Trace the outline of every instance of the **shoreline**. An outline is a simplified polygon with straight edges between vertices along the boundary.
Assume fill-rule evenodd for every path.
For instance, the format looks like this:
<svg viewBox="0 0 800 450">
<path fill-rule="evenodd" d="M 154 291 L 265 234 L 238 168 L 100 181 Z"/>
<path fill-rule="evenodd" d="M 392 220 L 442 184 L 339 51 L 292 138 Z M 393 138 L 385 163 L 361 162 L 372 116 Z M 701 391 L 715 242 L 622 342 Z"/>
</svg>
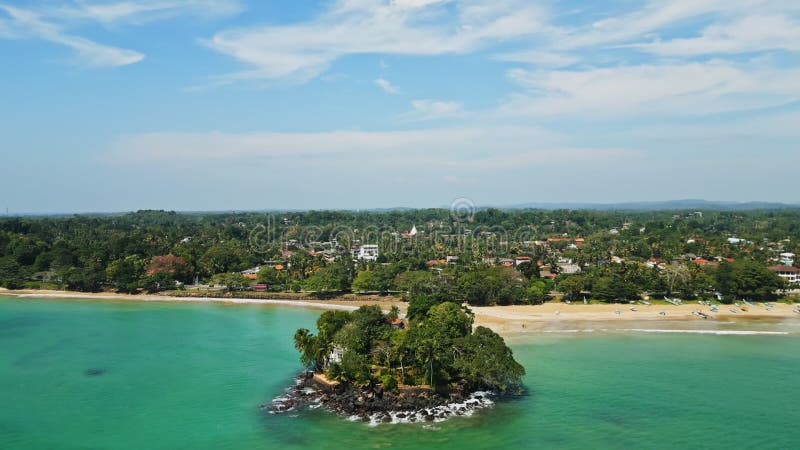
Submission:
<svg viewBox="0 0 800 450">
<path fill-rule="evenodd" d="M 599 331 L 620 331 L 629 329 L 619 325 L 634 322 L 643 322 L 661 325 L 657 328 L 639 326 L 628 328 L 632 331 L 641 330 L 647 332 L 671 332 L 666 330 L 700 332 L 704 330 L 676 328 L 677 324 L 701 324 L 718 325 L 724 323 L 800 323 L 800 313 L 795 312 L 793 304 L 777 303 L 768 310 L 762 303 L 758 303 L 744 311 L 733 305 L 719 305 L 719 312 L 713 314 L 708 306 L 693 303 L 678 305 L 584 304 L 552 302 L 539 305 L 479 306 L 469 307 L 475 314 L 475 326 L 485 326 L 505 337 L 517 337 L 534 333 L 573 333 Z M 407 304 L 397 299 L 376 300 L 372 298 L 362 300 L 338 298 L 327 300 L 303 300 L 239 298 L 233 297 L 178 296 L 151 294 L 136 295 L 112 293 L 95 293 L 49 290 L 14 290 L 0 289 L 0 296 L 62 300 L 75 299 L 130 302 L 198 303 L 216 303 L 228 305 L 247 305 L 282 306 L 329 310 L 352 311 L 363 305 L 377 304 L 385 311 L 396 305 L 405 313 Z M 703 319 L 696 311 L 709 314 L 709 319 Z M 737 334 L 719 330 L 719 334 Z"/>
<path fill-rule="evenodd" d="M 202 303 L 245 304 L 288 306 L 294 306 L 319 309 L 348 310 L 357 310 L 359 306 L 347 305 L 340 303 L 327 303 L 323 301 L 303 300 L 266 299 L 223 297 L 189 296 L 185 297 L 153 294 L 143 294 L 139 295 L 111 293 L 94 293 L 67 291 L 44 290 L 40 291 L 32 290 L 0 290 L 0 295 L 4 295 L 22 298 L 63 299 L 105 300 L 120 301 L 147 302 L 182 303 Z"/>
</svg>

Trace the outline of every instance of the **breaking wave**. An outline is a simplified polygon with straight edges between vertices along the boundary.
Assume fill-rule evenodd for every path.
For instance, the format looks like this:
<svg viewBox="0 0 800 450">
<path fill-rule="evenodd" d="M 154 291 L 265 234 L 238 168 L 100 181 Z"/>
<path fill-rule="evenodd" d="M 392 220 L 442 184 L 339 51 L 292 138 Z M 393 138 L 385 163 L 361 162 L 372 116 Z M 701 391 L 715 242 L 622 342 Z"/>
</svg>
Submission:
<svg viewBox="0 0 800 450">
<path fill-rule="evenodd" d="M 686 330 L 664 329 L 646 329 L 635 328 L 631 329 L 621 329 L 620 331 L 640 332 L 647 333 L 665 333 L 688 334 L 699 334 L 722 335 L 786 335 L 790 334 L 789 332 L 779 331 L 761 331 L 739 330 Z"/>
</svg>

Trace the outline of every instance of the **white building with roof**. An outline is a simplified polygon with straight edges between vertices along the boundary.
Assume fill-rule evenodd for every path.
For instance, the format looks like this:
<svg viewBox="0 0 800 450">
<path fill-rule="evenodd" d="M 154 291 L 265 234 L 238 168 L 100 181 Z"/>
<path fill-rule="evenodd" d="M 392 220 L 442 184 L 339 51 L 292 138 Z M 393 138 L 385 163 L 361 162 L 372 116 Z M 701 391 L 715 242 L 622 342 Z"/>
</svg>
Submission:
<svg viewBox="0 0 800 450">
<path fill-rule="evenodd" d="M 780 277 L 785 280 L 790 284 L 800 284 L 800 269 L 792 266 L 774 266 L 769 268 L 770 270 L 774 272 Z"/>
<path fill-rule="evenodd" d="M 369 261 L 377 261 L 379 254 L 379 250 L 378 245 L 367 244 L 360 247 L 356 256 L 358 260 Z"/>
</svg>

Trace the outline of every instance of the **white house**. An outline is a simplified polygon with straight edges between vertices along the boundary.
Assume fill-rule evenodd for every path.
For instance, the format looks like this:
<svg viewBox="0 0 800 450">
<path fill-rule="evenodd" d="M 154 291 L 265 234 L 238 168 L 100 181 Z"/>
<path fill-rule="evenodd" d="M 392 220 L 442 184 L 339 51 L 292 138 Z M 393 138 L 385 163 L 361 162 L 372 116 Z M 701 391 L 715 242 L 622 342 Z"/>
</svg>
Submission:
<svg viewBox="0 0 800 450">
<path fill-rule="evenodd" d="M 574 264 L 570 263 L 571 264 L 559 264 L 560 273 L 563 274 L 574 274 L 579 273 L 581 272 L 581 268 L 578 264 Z"/>
<path fill-rule="evenodd" d="M 356 256 L 359 260 L 370 261 L 377 261 L 379 254 L 378 245 L 362 245 L 359 250 Z"/>
<path fill-rule="evenodd" d="M 780 253 L 780 260 L 781 264 L 788 266 L 793 266 L 794 262 L 795 254 L 790 252 Z"/>
</svg>

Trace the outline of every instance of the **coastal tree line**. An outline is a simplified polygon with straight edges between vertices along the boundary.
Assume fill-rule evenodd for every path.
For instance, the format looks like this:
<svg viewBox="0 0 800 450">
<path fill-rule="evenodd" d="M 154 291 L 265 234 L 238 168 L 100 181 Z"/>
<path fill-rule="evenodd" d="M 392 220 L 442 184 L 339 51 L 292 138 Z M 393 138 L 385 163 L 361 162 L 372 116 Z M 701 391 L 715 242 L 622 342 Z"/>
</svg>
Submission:
<svg viewBox="0 0 800 450">
<path fill-rule="evenodd" d="M 702 298 L 721 296 L 725 302 L 737 298 L 772 299 L 787 285 L 767 269 L 777 241 L 787 251 L 798 253 L 800 238 L 800 210 L 733 212 L 631 212 L 495 210 L 477 211 L 468 223 L 454 221 L 446 209 L 376 212 L 311 211 L 275 215 L 252 213 L 196 214 L 150 211 L 108 216 L 20 217 L 0 219 L 0 285 L 9 288 L 58 288 L 82 291 L 157 292 L 196 282 L 221 285 L 230 290 L 245 290 L 257 282 L 272 291 L 403 293 L 411 299 L 447 299 L 476 305 L 546 302 L 554 292 L 575 300 L 587 297 L 603 301 L 633 300 L 647 294 Z M 362 237 L 358 232 L 378 227 L 388 232 L 378 236 L 393 242 L 384 244 L 378 261 L 354 263 L 348 249 Z M 555 236 L 583 236 L 587 243 L 579 248 L 568 247 L 568 242 L 553 242 L 548 249 L 529 242 Z M 579 274 L 559 274 L 556 258 L 568 258 L 583 269 Z M 492 258 L 512 258 L 527 255 L 532 261 L 506 268 L 486 261 Z M 684 258 L 686 254 L 724 257 L 718 264 L 701 266 Z M 429 236 L 404 239 L 396 236 L 417 224 Z M 337 245 L 323 258 L 314 245 L 333 240 Z M 255 280 L 242 278 L 240 270 L 263 265 Z M 655 259 L 665 262 L 659 267 L 646 266 L 644 262 Z M 457 255 L 457 260 L 439 264 L 444 255 Z M 540 278 L 540 267 L 548 270 L 554 277 Z M 732 244 L 727 237 L 740 236 L 742 243 Z M 272 238 L 259 233 L 265 223 Z M 443 228 L 449 232 L 429 238 Z"/>
</svg>

